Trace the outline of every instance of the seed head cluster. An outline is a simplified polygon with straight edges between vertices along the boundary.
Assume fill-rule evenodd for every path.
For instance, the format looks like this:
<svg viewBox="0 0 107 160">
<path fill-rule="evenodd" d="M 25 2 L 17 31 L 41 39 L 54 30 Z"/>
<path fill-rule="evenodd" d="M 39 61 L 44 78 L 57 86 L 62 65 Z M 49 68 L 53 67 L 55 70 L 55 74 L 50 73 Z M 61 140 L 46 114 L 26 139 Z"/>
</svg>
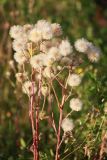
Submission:
<svg viewBox="0 0 107 160">
<path fill-rule="evenodd" d="M 70 72 L 69 71 L 69 76 L 66 77 L 62 76 L 63 78 L 63 82 L 66 78 L 67 80 L 67 88 L 68 90 L 72 88 L 74 89 L 76 87 L 81 84 L 82 78 L 80 75 L 75 73 L 73 69 L 74 68 L 79 65 L 79 60 L 77 52 L 85 53 L 90 61 L 93 62 L 97 62 L 100 58 L 101 53 L 100 50 L 87 40 L 83 38 L 75 40 L 74 47 L 73 47 L 70 42 L 67 38 L 62 38 L 62 34 L 63 32 L 60 24 L 56 23 L 51 23 L 45 20 L 40 20 L 35 24 L 28 24 L 21 26 L 20 25 L 12 26 L 10 30 L 10 35 L 13 40 L 12 45 L 14 52 L 14 59 L 17 63 L 20 69 L 18 73 L 16 73 L 16 80 L 22 84 L 22 90 L 25 94 L 29 95 L 38 93 L 38 82 L 41 78 L 42 76 L 41 93 L 46 99 L 47 94 L 48 96 L 49 90 L 49 84 L 50 80 L 55 79 L 59 73 L 64 67 L 68 69 Z M 74 111 L 79 111 L 81 110 L 83 105 L 81 100 L 78 98 L 73 98 L 69 101 L 70 105 L 70 108 Z M 71 131 L 74 127 L 74 125 L 72 119 L 66 118 L 64 118 L 62 122 L 62 129 L 66 132 Z M 32 88 L 32 84 L 33 86 L 33 91 Z M 76 53 L 75 50 L 77 51 Z M 32 75 L 31 73 L 32 70 Z"/>
<path fill-rule="evenodd" d="M 75 42 L 75 44 L 74 45 L 76 50 L 79 52 L 84 53 L 87 55 L 88 59 L 92 62 L 98 62 L 98 61 L 100 58 L 101 53 L 100 49 L 95 46 L 90 42 L 87 40 L 83 38 L 79 39 Z"/>
</svg>

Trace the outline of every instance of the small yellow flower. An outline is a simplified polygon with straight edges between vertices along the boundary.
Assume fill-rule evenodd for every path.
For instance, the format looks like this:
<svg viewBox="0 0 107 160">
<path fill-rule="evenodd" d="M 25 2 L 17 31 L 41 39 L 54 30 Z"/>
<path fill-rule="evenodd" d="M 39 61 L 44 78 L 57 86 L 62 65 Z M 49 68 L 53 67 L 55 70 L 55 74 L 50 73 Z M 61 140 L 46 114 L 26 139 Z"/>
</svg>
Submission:
<svg viewBox="0 0 107 160">
<path fill-rule="evenodd" d="M 84 73 L 84 72 L 83 68 L 79 68 L 81 67 L 75 69 L 75 73 L 80 74 Z"/>
</svg>

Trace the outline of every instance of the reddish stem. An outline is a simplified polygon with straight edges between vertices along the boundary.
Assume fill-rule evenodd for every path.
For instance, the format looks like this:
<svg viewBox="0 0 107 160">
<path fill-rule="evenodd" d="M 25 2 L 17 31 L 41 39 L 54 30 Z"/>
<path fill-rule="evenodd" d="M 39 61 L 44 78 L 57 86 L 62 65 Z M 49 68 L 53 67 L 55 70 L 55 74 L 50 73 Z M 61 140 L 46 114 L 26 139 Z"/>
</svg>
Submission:
<svg viewBox="0 0 107 160">
<path fill-rule="evenodd" d="M 35 115 L 36 113 L 36 118 L 35 122 L 36 124 L 36 128 L 34 138 L 34 160 L 39 160 L 39 109 L 40 105 L 41 93 L 41 89 L 42 81 L 41 77 L 40 77 L 38 89 L 38 99 L 36 107 L 36 111 Z M 43 74 L 41 73 L 42 71 L 40 68 L 40 76 Z"/>
<path fill-rule="evenodd" d="M 31 94 L 30 99 L 30 100 L 29 115 L 31 123 L 32 129 L 33 143 L 32 148 L 34 159 L 35 160 L 39 160 L 39 154 L 38 147 L 39 137 L 38 139 L 39 135 L 38 137 L 39 133 L 38 129 L 39 127 L 39 116 L 38 105 L 36 108 L 36 127 L 34 127 L 35 123 L 34 122 L 34 111 L 33 111 L 35 99 L 34 96 L 34 82 L 32 82 Z"/>
<path fill-rule="evenodd" d="M 62 117 L 62 111 L 63 111 L 62 107 L 60 107 L 60 111 L 59 124 L 57 137 L 57 141 L 56 152 L 55 160 L 60 160 L 60 153 L 59 155 L 60 144 L 61 138 L 60 140 L 61 131 Z"/>
<path fill-rule="evenodd" d="M 57 142 L 56 151 L 55 160 L 60 160 L 60 155 L 59 151 L 60 153 L 61 139 L 61 127 L 63 115 L 63 108 L 66 96 L 65 95 L 64 89 L 62 89 L 62 99 L 61 104 L 57 107 L 59 107 L 60 116 L 59 119 L 59 123 L 57 137 Z M 66 84 L 65 87 L 66 89 Z"/>
<path fill-rule="evenodd" d="M 36 128 L 34 138 L 34 160 L 39 160 L 39 151 L 38 147 L 39 143 L 39 109 L 40 108 L 36 107 Z"/>
</svg>

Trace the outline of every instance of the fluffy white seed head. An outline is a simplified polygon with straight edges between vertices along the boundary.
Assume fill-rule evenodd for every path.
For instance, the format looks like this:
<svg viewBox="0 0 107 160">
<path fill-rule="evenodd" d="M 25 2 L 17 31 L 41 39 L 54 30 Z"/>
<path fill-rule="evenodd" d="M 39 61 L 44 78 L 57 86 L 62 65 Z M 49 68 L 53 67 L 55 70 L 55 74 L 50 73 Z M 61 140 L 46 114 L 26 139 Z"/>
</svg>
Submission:
<svg viewBox="0 0 107 160">
<path fill-rule="evenodd" d="M 53 73 L 51 68 L 50 67 L 46 67 L 43 72 L 43 76 L 46 78 L 52 78 L 54 75 L 54 73 Z"/>
<path fill-rule="evenodd" d="M 19 65 L 21 65 L 26 62 L 27 62 L 27 61 L 29 57 L 27 52 L 17 52 L 14 54 L 14 58 L 17 63 L 19 63 Z"/>
<path fill-rule="evenodd" d="M 45 20 L 39 20 L 36 25 L 37 29 L 39 29 L 40 30 L 42 34 L 42 38 L 48 40 L 52 38 L 53 37 L 52 26 L 51 28 L 51 23 L 50 23 Z"/>
<path fill-rule="evenodd" d="M 82 105 L 83 105 L 81 100 L 78 98 L 72 98 L 70 101 L 70 108 L 75 111 L 80 111 L 82 109 Z"/>
<path fill-rule="evenodd" d="M 59 50 L 57 47 L 51 47 L 48 52 L 47 55 L 53 59 L 54 59 L 54 61 L 60 60 L 59 59 L 63 56 L 60 55 Z"/>
<path fill-rule="evenodd" d="M 13 44 L 13 47 L 14 51 L 19 52 L 25 51 L 27 48 L 27 39 L 19 38 L 21 39 L 16 39 L 14 40 L 12 46 Z"/>
<path fill-rule="evenodd" d="M 77 74 L 71 74 L 68 78 L 67 82 L 69 86 L 70 86 L 74 87 L 79 85 L 81 82 L 81 77 Z"/>
<path fill-rule="evenodd" d="M 72 119 L 66 118 L 64 120 L 63 118 L 62 125 L 61 126 L 64 132 L 68 132 L 73 130 L 74 126 Z"/>
<path fill-rule="evenodd" d="M 24 83 L 22 87 L 23 94 L 24 93 L 30 95 L 30 94 L 35 93 L 36 93 L 37 89 L 34 82 L 33 81 L 33 85 L 31 81 L 28 81 L 24 82 Z M 33 90 L 32 88 L 33 86 Z"/>
<path fill-rule="evenodd" d="M 38 69 L 39 69 L 44 66 L 44 64 L 45 54 L 39 54 L 34 56 L 30 59 L 30 63 L 33 68 Z"/>
<path fill-rule="evenodd" d="M 55 61 L 54 57 L 51 55 L 47 54 L 45 57 L 44 61 L 44 65 L 48 67 L 51 67 Z"/>
<path fill-rule="evenodd" d="M 78 39 L 75 43 L 74 45 L 77 51 L 84 53 L 87 52 L 87 51 L 90 46 L 92 44 L 85 39 L 83 38 L 80 39 Z"/>
<path fill-rule="evenodd" d="M 19 25 L 15 25 L 10 28 L 10 33 L 9 33 L 12 39 L 13 38 L 15 39 L 21 37 L 23 34 L 23 27 Z"/>
<path fill-rule="evenodd" d="M 89 50 L 88 51 L 87 56 L 88 54 L 88 59 L 92 62 L 98 62 L 100 58 L 101 54 L 101 53 L 100 49 L 96 48 L 95 46 L 91 46 Z"/>
<path fill-rule="evenodd" d="M 52 25 L 51 23 L 53 34 L 54 36 L 58 36 L 62 35 L 62 30 L 61 25 L 57 23 L 53 23 Z"/>
<path fill-rule="evenodd" d="M 51 41 L 43 41 L 40 45 L 40 51 L 44 53 L 47 53 L 49 49 L 50 47 L 51 49 L 52 45 Z"/>
<path fill-rule="evenodd" d="M 42 40 L 42 35 L 41 30 L 35 27 L 36 28 L 31 29 L 31 31 L 30 31 L 28 36 L 29 40 L 35 43 L 36 43 Z"/>
<path fill-rule="evenodd" d="M 67 40 L 62 40 L 62 41 L 59 46 L 59 51 L 62 56 L 66 56 L 70 54 L 71 52 L 72 54 L 72 47 L 69 41 Z"/>
<path fill-rule="evenodd" d="M 49 67 L 53 65 L 52 64 L 56 61 L 57 61 L 61 58 L 61 54 L 60 56 L 59 51 L 57 47 L 51 47 L 48 52 L 49 53 L 45 54 L 44 65 Z"/>
</svg>

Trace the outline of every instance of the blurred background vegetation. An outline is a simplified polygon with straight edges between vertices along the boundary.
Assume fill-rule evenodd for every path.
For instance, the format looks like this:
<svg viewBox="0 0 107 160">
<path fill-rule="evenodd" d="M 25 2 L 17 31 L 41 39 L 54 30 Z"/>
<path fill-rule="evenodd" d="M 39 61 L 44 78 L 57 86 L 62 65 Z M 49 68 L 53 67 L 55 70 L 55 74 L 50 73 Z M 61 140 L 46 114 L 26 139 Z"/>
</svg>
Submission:
<svg viewBox="0 0 107 160">
<path fill-rule="evenodd" d="M 13 68 L 11 60 L 13 57 L 13 52 L 11 46 L 11 40 L 9 36 L 9 28 L 13 25 L 20 24 L 34 23 L 40 19 L 44 19 L 48 20 L 52 22 L 60 23 L 63 29 L 65 38 L 67 35 L 73 45 L 75 39 L 83 37 L 91 41 L 102 49 L 102 56 L 100 62 L 97 64 L 92 64 L 86 61 L 81 67 L 81 69 L 84 74 L 83 84 L 79 90 L 81 93 L 84 100 L 84 112 L 72 115 L 74 119 L 77 119 L 77 126 L 80 121 L 83 125 L 83 128 L 79 127 L 75 131 L 75 138 L 77 140 L 69 143 L 69 149 L 66 154 L 61 157 L 63 157 L 70 153 L 71 154 L 64 159 L 68 160 L 72 158 L 72 159 L 79 160 L 88 159 L 92 160 L 96 158 L 96 160 L 98 159 L 97 157 L 100 147 L 102 140 L 102 136 L 106 131 L 106 127 L 107 123 L 106 119 L 106 115 L 103 108 L 107 106 L 106 100 L 107 101 L 107 0 L 10 0 L 0 0 L 0 160 L 28 160 L 32 159 L 32 154 L 28 151 L 32 140 L 31 137 L 31 132 L 28 115 L 28 107 L 26 97 L 23 96 L 20 91 L 20 88 L 16 88 L 17 85 L 15 79 L 14 73 L 17 68 Z M 46 122 L 43 122 L 41 129 L 45 134 L 43 138 L 43 142 L 40 146 L 41 154 L 41 159 L 46 160 L 48 155 L 49 160 L 53 159 L 54 152 L 54 148 L 53 143 L 55 140 L 53 136 L 53 131 L 45 128 Z M 83 133 L 84 134 L 80 133 L 82 128 Z M 90 118 L 87 120 L 88 115 Z M 75 151 L 76 147 L 78 149 Z M 95 141 L 93 142 L 93 138 Z M 106 160 L 106 153 L 105 158 Z"/>
</svg>

